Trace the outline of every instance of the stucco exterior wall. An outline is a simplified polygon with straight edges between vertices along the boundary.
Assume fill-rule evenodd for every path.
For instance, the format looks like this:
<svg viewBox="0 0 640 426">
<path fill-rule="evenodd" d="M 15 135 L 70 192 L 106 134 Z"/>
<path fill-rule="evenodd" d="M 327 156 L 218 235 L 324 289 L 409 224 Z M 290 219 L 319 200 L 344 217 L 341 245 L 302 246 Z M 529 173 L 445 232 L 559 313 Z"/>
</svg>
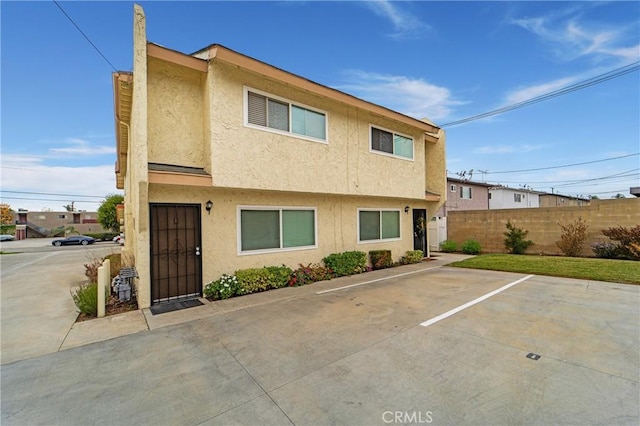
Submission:
<svg viewBox="0 0 640 426">
<path fill-rule="evenodd" d="M 447 186 L 446 190 L 447 194 L 447 200 L 445 205 L 437 212 L 437 216 L 445 217 L 449 211 L 463 210 L 485 210 L 489 208 L 489 194 L 488 187 L 486 186 L 474 184 L 473 182 L 463 182 L 447 180 Z M 460 187 L 467 187 L 471 188 L 471 199 L 463 199 L 460 195 Z M 451 185 L 455 186 L 455 190 L 451 192 Z"/>
<path fill-rule="evenodd" d="M 506 230 L 506 224 L 509 219 L 517 227 L 529 231 L 527 238 L 536 244 L 529 248 L 528 253 L 553 254 L 562 254 L 555 242 L 559 240 L 562 232 L 558 223 L 565 224 L 573 223 L 580 217 L 586 221 L 588 228 L 582 254 L 586 256 L 594 256 L 590 247 L 592 243 L 609 240 L 601 233 L 602 229 L 617 226 L 632 227 L 640 224 L 640 199 L 622 199 L 618 200 L 592 200 L 591 205 L 560 208 L 510 209 L 481 211 L 456 211 L 448 213 L 447 232 L 448 238 L 460 244 L 468 239 L 474 239 L 480 242 L 483 252 L 492 252 L 497 253 L 506 252 L 503 234 Z"/>
<path fill-rule="evenodd" d="M 151 57 L 148 57 L 148 162 L 194 167 L 203 167 L 210 161 L 205 155 L 206 142 L 204 129 L 205 111 L 204 101 L 205 87 L 205 75 L 201 72 Z"/>
<path fill-rule="evenodd" d="M 367 252 L 378 249 L 391 249 L 394 260 L 398 260 L 408 250 L 413 250 L 413 227 L 411 210 L 406 214 L 403 209 L 407 204 L 412 208 L 426 208 L 425 202 L 417 203 L 408 200 L 388 199 L 365 197 L 349 197 L 332 195 L 300 194 L 265 191 L 233 190 L 218 188 L 197 188 L 174 185 L 159 185 L 152 184 L 150 188 L 149 203 L 175 203 L 198 204 L 202 205 L 202 258 L 204 283 L 218 278 L 224 273 L 233 273 L 239 269 L 284 264 L 294 269 L 300 264 L 321 263 L 322 258 L 332 253 L 350 250 L 358 250 Z M 285 207 L 304 207 L 317 208 L 317 248 L 257 254 L 238 254 L 238 205 Z M 401 240 L 371 243 L 358 243 L 357 238 L 358 208 L 377 208 L 396 209 L 400 210 L 401 232 Z M 209 215 L 204 209 L 204 202 L 209 199 L 213 201 L 213 208 Z"/>
<path fill-rule="evenodd" d="M 540 194 L 539 199 L 540 207 L 562 207 L 577 206 L 588 205 L 591 201 L 587 200 L 575 198 L 554 194 Z"/>
<path fill-rule="evenodd" d="M 221 63 L 211 62 L 209 70 L 213 82 L 209 85 L 212 116 L 211 145 L 213 183 L 217 187 L 261 189 L 337 194 L 364 195 L 424 199 L 425 183 L 425 145 L 423 133 L 419 129 L 404 125 L 395 124 L 391 121 L 328 99 L 305 93 L 285 85 Z M 244 125 L 244 85 L 254 89 L 327 112 L 328 142 L 322 143 L 308 140 L 291 135 L 282 135 Z M 369 147 L 369 123 L 414 137 L 414 157 L 413 161 L 371 153 Z"/>
</svg>

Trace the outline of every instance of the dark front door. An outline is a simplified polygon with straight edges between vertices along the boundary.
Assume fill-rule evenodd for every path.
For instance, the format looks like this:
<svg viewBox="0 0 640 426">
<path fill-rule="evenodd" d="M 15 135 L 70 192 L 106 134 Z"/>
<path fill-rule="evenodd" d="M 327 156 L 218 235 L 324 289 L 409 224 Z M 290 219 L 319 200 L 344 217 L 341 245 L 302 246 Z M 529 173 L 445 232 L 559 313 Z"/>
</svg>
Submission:
<svg viewBox="0 0 640 426">
<path fill-rule="evenodd" d="M 426 245 L 427 223 L 426 218 L 427 214 L 426 209 L 413 209 L 413 219 L 414 241 L 414 250 L 422 250 L 425 257 L 427 253 L 426 249 Z"/>
<path fill-rule="evenodd" d="M 201 205 L 163 204 L 150 204 L 151 246 L 151 293 L 153 303 L 177 299 L 197 297 L 201 294 L 202 281 L 201 274 L 201 219 L 200 215 Z"/>
</svg>

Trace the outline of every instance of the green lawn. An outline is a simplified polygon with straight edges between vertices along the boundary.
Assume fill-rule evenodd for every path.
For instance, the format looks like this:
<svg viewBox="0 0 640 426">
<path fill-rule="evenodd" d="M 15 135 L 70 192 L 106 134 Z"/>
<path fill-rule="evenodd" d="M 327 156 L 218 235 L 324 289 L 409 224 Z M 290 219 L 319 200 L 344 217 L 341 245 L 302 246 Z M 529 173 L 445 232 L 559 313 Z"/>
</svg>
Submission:
<svg viewBox="0 0 640 426">
<path fill-rule="evenodd" d="M 616 260 L 593 258 L 579 258 L 544 256 L 500 254 L 485 254 L 447 265 L 449 266 L 465 268 L 482 269 L 511 272 L 572 278 L 622 283 L 640 284 L 640 261 Z"/>
</svg>

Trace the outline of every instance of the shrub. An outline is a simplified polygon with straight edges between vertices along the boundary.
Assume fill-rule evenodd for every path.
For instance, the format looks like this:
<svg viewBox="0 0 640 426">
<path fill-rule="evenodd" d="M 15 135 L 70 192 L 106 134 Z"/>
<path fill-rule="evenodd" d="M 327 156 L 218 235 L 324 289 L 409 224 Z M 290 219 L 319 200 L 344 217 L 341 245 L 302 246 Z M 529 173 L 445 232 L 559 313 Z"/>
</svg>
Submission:
<svg viewBox="0 0 640 426">
<path fill-rule="evenodd" d="M 565 255 L 571 257 L 576 257 L 580 255 L 586 236 L 587 227 L 586 223 L 582 218 L 578 218 L 576 221 L 567 225 L 558 224 L 562 230 L 561 239 L 555 243 Z"/>
<path fill-rule="evenodd" d="M 332 278 L 334 274 L 332 270 L 319 264 L 312 264 L 304 265 L 300 264 L 298 268 L 292 273 L 288 283 L 289 286 L 300 286 L 309 284 L 314 282 L 333 279 Z"/>
<path fill-rule="evenodd" d="M 422 262 L 423 257 L 424 259 L 424 254 L 422 250 L 413 250 L 411 251 L 407 251 L 405 255 L 400 259 L 400 264 L 404 265 L 409 264 L 413 264 Z"/>
<path fill-rule="evenodd" d="M 620 257 L 632 260 L 640 260 L 640 225 L 629 228 L 619 226 L 615 227 L 611 227 L 602 231 L 603 234 L 612 240 L 617 242 Z"/>
<path fill-rule="evenodd" d="M 221 278 L 218 280 L 210 282 L 204 287 L 204 295 L 207 299 L 212 300 L 226 299 L 242 293 L 241 292 L 241 287 L 236 276 L 231 276 L 224 273 Z"/>
<path fill-rule="evenodd" d="M 457 250 L 457 244 L 455 241 L 449 240 L 448 239 L 443 241 L 440 244 L 440 250 L 443 252 L 447 253 L 456 252 Z"/>
<path fill-rule="evenodd" d="M 505 247 L 512 254 L 523 254 L 530 246 L 534 245 L 533 241 L 525 239 L 529 232 L 516 227 L 508 220 L 506 227 L 508 231 L 504 232 L 505 237 L 506 237 L 504 241 Z"/>
<path fill-rule="evenodd" d="M 287 286 L 293 272 L 292 269 L 284 265 L 280 266 L 273 266 L 265 267 L 270 274 L 271 281 L 271 288 L 281 288 Z"/>
<path fill-rule="evenodd" d="M 471 239 L 465 241 L 462 245 L 461 249 L 464 254 L 474 255 L 480 253 L 481 249 L 480 243 L 478 241 Z"/>
<path fill-rule="evenodd" d="M 85 275 L 88 279 L 88 283 L 97 283 L 98 279 L 98 267 L 102 266 L 103 260 L 99 258 L 92 258 L 89 262 L 84 264 L 85 270 Z"/>
<path fill-rule="evenodd" d="M 593 251 L 598 258 L 614 259 L 618 259 L 622 258 L 622 254 L 619 245 L 615 243 L 609 242 L 598 242 L 591 245 Z"/>
<path fill-rule="evenodd" d="M 267 290 L 273 288 L 273 284 L 275 280 L 272 273 L 267 268 L 254 268 L 250 269 L 245 269 L 236 271 L 236 275 L 239 285 L 242 290 L 243 294 L 255 293 Z"/>
<path fill-rule="evenodd" d="M 71 292 L 72 297 L 75 304 L 80 313 L 89 316 L 96 317 L 98 309 L 98 287 L 97 283 L 89 283 L 82 285 L 74 291 Z M 108 288 L 105 288 L 105 302 L 108 298 Z"/>
<path fill-rule="evenodd" d="M 323 259 L 325 266 L 333 271 L 335 276 L 344 276 L 361 273 L 367 270 L 366 265 L 366 253 L 361 251 L 346 251 L 348 252 L 336 253 L 331 254 Z"/>
<path fill-rule="evenodd" d="M 391 250 L 374 250 L 369 252 L 369 256 L 373 270 L 388 268 L 393 266 L 393 261 L 391 255 Z"/>
</svg>

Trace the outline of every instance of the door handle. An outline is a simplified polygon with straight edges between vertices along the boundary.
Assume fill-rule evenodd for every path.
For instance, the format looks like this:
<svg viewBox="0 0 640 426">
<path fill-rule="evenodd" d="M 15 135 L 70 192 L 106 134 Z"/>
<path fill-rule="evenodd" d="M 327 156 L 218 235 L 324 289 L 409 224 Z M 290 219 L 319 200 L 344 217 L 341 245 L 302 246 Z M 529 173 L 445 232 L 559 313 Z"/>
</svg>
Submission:
<svg viewBox="0 0 640 426">
<path fill-rule="evenodd" d="M 200 247 L 196 247 L 195 250 L 196 250 L 195 253 L 196 256 L 200 256 Z"/>
</svg>

